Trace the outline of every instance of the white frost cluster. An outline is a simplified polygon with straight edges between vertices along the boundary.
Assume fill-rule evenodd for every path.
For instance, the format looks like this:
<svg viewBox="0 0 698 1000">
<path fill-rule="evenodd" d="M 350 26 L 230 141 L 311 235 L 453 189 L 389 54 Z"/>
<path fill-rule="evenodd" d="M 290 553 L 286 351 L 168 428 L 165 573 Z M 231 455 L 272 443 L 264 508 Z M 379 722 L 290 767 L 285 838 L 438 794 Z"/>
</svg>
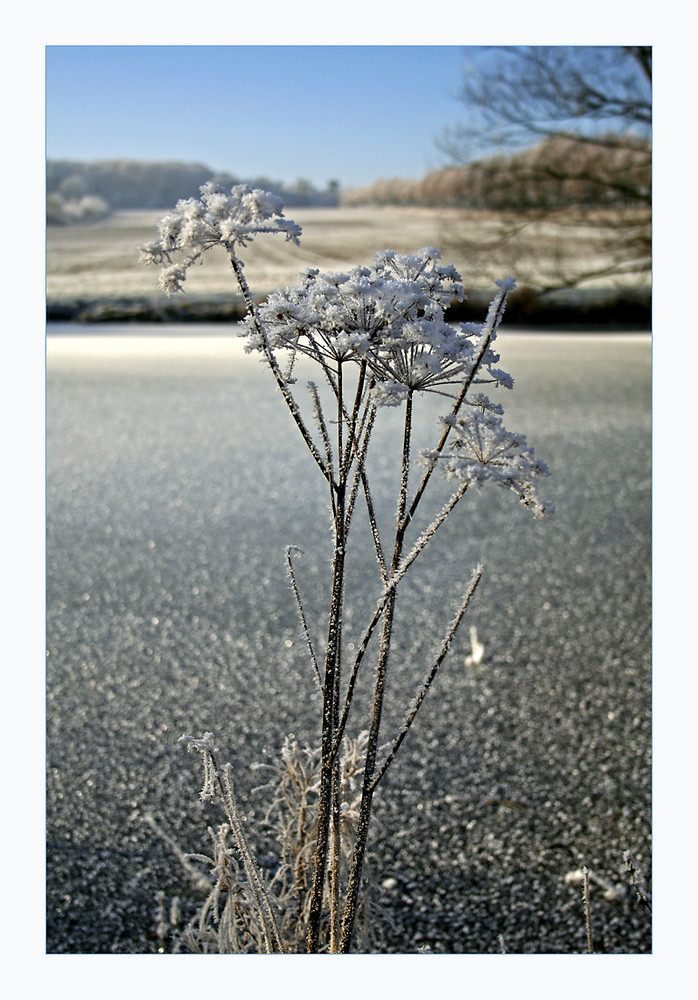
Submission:
<svg viewBox="0 0 698 1000">
<path fill-rule="evenodd" d="M 181 290 L 188 268 L 210 248 L 219 245 L 231 253 L 237 245 L 246 246 L 256 235 L 264 233 L 284 233 L 287 239 L 298 244 L 301 233 L 301 227 L 283 217 L 283 202 L 273 194 L 244 184 L 234 186 L 227 194 L 224 188 L 209 182 L 200 188 L 201 198 L 180 200 L 173 211 L 158 222 L 159 239 L 141 245 L 140 262 L 161 265 L 160 285 L 168 294 Z M 175 262 L 172 255 L 182 253 L 183 259 Z"/>
<path fill-rule="evenodd" d="M 537 495 L 537 482 L 540 477 L 550 475 L 546 464 L 536 457 L 532 448 L 528 446 L 524 435 L 512 433 L 504 427 L 501 417 L 501 406 L 493 404 L 484 396 L 480 396 L 468 406 L 468 412 L 455 417 L 444 417 L 444 423 L 451 426 L 453 433 L 448 448 L 442 452 L 422 451 L 421 458 L 427 464 L 438 463 L 443 474 L 448 478 L 454 478 L 477 487 L 488 481 L 514 491 L 522 503 L 533 511 L 537 518 L 553 513 L 551 505 Z"/>
<path fill-rule="evenodd" d="M 460 276 L 452 266 L 441 263 L 439 250 L 429 247 L 409 255 L 400 255 L 389 249 L 376 254 L 372 267 L 355 267 L 346 274 L 307 269 L 296 287 L 273 293 L 260 308 L 260 318 L 272 348 L 304 353 L 324 365 L 365 359 L 378 384 L 375 399 L 381 405 L 396 405 L 411 391 L 422 391 L 461 381 L 473 360 L 480 327 L 469 324 L 459 329 L 445 322 L 444 311 L 453 301 L 463 301 L 464 295 Z M 261 349 L 262 344 L 254 321 L 246 321 L 247 350 Z"/>
</svg>

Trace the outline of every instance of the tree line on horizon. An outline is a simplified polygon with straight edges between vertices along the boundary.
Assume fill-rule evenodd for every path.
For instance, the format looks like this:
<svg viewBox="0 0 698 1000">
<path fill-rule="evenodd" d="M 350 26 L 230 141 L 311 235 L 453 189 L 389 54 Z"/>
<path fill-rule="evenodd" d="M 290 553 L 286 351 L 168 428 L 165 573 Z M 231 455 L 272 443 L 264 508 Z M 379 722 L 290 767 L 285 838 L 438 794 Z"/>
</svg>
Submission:
<svg viewBox="0 0 698 1000">
<path fill-rule="evenodd" d="M 367 186 L 341 192 L 341 202 L 345 205 L 376 204 L 523 211 L 574 206 L 627 208 L 648 197 L 651 189 L 651 148 L 648 142 L 639 138 L 629 143 L 626 136 L 621 144 L 610 134 L 604 143 L 583 144 L 573 137 L 546 137 L 533 146 L 516 153 L 502 153 L 466 164 L 450 166 L 430 172 L 421 179 L 381 179 Z"/>
<path fill-rule="evenodd" d="M 170 210 L 178 200 L 199 196 L 199 188 L 208 181 L 229 188 L 244 181 L 228 172 L 217 172 L 202 164 L 171 161 L 145 161 L 121 159 L 89 162 L 66 160 L 48 160 L 46 167 L 46 201 L 47 223 L 57 225 L 91 221 L 105 217 L 113 211 L 136 209 Z M 303 205 L 333 206 L 339 204 L 339 182 L 331 179 L 323 190 L 302 178 L 289 185 L 263 177 L 244 180 L 253 187 L 260 187 L 277 195 L 289 207 Z"/>
<path fill-rule="evenodd" d="M 515 153 L 502 153 L 469 163 L 449 166 L 427 173 L 424 177 L 380 179 L 359 188 L 341 189 L 338 181 L 331 181 L 321 191 L 303 178 L 288 186 L 261 176 L 245 182 L 277 194 L 287 206 L 392 205 L 526 211 L 533 209 L 573 206 L 627 208 L 648 197 L 651 188 L 652 156 L 650 143 L 640 138 L 619 143 L 610 134 L 604 143 L 580 143 L 575 137 L 545 137 L 536 145 Z M 110 211 L 142 208 L 169 209 L 181 198 L 197 197 L 202 184 L 212 181 L 228 188 L 242 182 L 232 174 L 217 173 L 202 164 L 124 160 L 85 162 L 52 159 L 47 162 L 47 222 L 57 224 L 105 217 Z"/>
</svg>

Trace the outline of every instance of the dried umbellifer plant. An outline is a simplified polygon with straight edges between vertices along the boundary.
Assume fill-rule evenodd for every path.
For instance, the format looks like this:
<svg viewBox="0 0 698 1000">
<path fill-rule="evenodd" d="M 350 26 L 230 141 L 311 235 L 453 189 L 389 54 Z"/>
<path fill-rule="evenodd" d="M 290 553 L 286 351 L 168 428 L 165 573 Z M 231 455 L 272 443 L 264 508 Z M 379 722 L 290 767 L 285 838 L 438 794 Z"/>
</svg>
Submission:
<svg viewBox="0 0 698 1000">
<path fill-rule="evenodd" d="M 388 250 L 377 253 L 371 266 L 356 266 L 344 274 L 306 269 L 295 287 L 275 292 L 258 306 L 245 279 L 241 251 L 260 234 L 278 234 L 298 243 L 301 228 L 283 217 L 283 204 L 274 195 L 239 184 L 229 192 L 210 183 L 201 188 L 201 198 L 182 201 L 160 222 L 158 238 L 142 247 L 141 260 L 161 266 L 161 286 L 169 293 L 181 290 L 189 267 L 215 246 L 224 248 L 248 309 L 242 328 L 247 350 L 262 354 L 328 495 L 333 545 L 322 658 L 318 654 L 294 566 L 295 547 L 287 548 L 286 559 L 310 664 L 322 697 L 318 745 L 308 754 L 286 743 L 278 793 L 286 805 L 280 836 L 282 860 L 274 878 L 263 877 L 250 850 L 233 795 L 230 767 L 218 768 L 211 734 L 183 738 L 205 757 L 204 795 L 217 797 L 226 811 L 227 825 L 216 836 L 213 867 L 219 881 L 200 928 L 203 936 L 208 915 L 216 911 L 218 926 L 225 926 L 225 950 L 347 952 L 357 945 L 357 929 L 366 930 L 365 857 L 375 791 L 398 752 L 444 660 L 481 579 L 479 564 L 465 584 L 459 608 L 417 684 L 400 729 L 384 737 L 382 721 L 398 590 L 440 528 L 469 490 L 490 482 L 510 490 L 537 518 L 551 513 L 550 505 L 538 496 L 538 480 L 549 473 L 522 436 L 505 429 L 502 406 L 481 392 L 483 384 L 511 389 L 513 379 L 499 367 L 494 344 L 514 279 L 501 280 L 482 324 L 451 325 L 444 316 L 448 305 L 464 298 L 460 275 L 431 247 L 404 256 Z M 402 432 L 395 446 L 401 469 L 396 485 L 394 530 L 389 538 L 379 530 L 369 479 L 369 455 L 374 427 L 384 408 L 403 408 Z M 351 645 L 344 641 L 344 610 L 348 601 L 346 568 L 355 516 L 360 508 L 367 519 L 376 559 L 375 608 Z M 439 393 L 447 407 L 431 447 L 413 455 L 412 430 L 421 395 Z M 449 500 L 422 520 L 427 525 L 417 532 L 415 515 L 428 505 L 428 485 L 437 470 L 454 484 Z M 294 367 L 298 357 L 313 365 L 318 379 L 307 384 L 313 421 L 310 425 L 296 397 Z M 355 686 L 373 656 L 373 695 L 366 718 L 356 719 Z M 361 737 L 350 737 L 349 720 Z"/>
</svg>

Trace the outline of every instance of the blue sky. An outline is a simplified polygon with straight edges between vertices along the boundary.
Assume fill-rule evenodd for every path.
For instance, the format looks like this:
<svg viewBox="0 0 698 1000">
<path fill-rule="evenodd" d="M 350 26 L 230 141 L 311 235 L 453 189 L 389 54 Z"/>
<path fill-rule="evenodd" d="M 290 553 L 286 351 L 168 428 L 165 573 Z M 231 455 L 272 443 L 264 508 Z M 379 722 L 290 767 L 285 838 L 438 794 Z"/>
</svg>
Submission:
<svg viewBox="0 0 698 1000">
<path fill-rule="evenodd" d="M 442 45 L 340 46 L 156 46 L 140 45 L 118 46 L 67 45 L 46 47 L 46 156 L 87 160 L 122 158 L 200 162 L 244 179 L 263 175 L 289 184 L 302 176 L 322 188 L 331 178 L 348 187 L 369 183 L 380 177 L 419 177 L 445 162 L 434 140 L 463 113 L 456 96 L 464 60 L 463 47 Z"/>
</svg>

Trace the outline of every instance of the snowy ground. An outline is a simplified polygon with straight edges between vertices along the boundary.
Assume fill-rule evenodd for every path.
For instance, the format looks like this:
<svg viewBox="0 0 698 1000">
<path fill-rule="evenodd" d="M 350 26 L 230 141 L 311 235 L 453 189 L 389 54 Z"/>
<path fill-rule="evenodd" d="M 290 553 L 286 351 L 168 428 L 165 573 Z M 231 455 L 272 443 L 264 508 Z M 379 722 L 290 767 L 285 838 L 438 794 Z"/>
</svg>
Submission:
<svg viewBox="0 0 698 1000">
<path fill-rule="evenodd" d="M 295 282 L 304 267 L 340 270 L 352 265 L 371 263 L 375 252 L 389 247 L 401 253 L 412 252 L 424 246 L 437 246 L 458 269 L 467 288 L 491 288 L 495 280 L 517 271 L 517 263 L 530 268 L 533 259 L 537 273 L 543 279 L 569 264 L 586 267 L 594 262 L 593 235 L 581 229 L 560 231 L 544 222 L 520 239 L 520 259 L 506 246 L 475 259 L 457 248 L 459 231 L 468 238 L 492 236 L 493 219 L 472 213 L 465 223 L 454 209 L 368 207 L 318 208 L 295 208 L 285 213 L 304 228 L 300 248 L 275 237 L 256 240 L 245 252 L 246 278 L 255 292 L 261 294 Z M 156 222 L 166 211 L 120 212 L 101 223 L 87 226 L 52 227 L 47 230 L 47 294 L 48 300 L 112 298 L 154 295 L 157 291 L 157 270 L 138 264 L 138 245 L 154 238 Z M 185 285 L 190 296 L 229 294 L 233 288 L 229 263 L 223 251 L 208 253 L 204 266 L 191 272 Z"/>
<path fill-rule="evenodd" d="M 176 858 L 142 820 L 148 809 L 187 851 L 207 849 L 206 825 L 221 818 L 198 801 L 199 765 L 177 742 L 181 733 L 216 732 L 223 758 L 234 761 L 237 786 L 261 857 L 272 849 L 257 832 L 266 803 L 253 765 L 276 753 L 286 733 L 313 740 L 318 709 L 283 566 L 283 546 L 297 543 L 306 551 L 299 570 L 311 615 L 322 614 L 328 554 L 324 504 L 287 416 L 262 368 L 226 337 L 172 336 L 104 335 L 52 336 L 48 339 L 47 624 L 47 951 L 57 953 L 158 951 L 156 892 L 180 896 L 185 913 L 197 899 Z M 648 953 L 652 925 L 627 884 L 622 852 L 631 850 L 643 875 L 651 876 L 650 338 L 502 336 L 502 364 L 517 380 L 507 406 L 507 425 L 525 434 L 554 472 L 546 492 L 558 508 L 554 522 L 533 522 L 503 490 L 484 493 L 445 526 L 439 548 L 403 604 L 404 637 L 395 648 L 386 732 L 400 720 L 431 645 L 424 637 L 448 620 L 472 566 L 481 558 L 486 572 L 470 617 L 486 650 L 478 669 L 465 665 L 471 644 L 464 629 L 376 801 L 371 860 L 376 902 L 383 910 L 376 947 L 389 952 L 578 953 L 586 950 L 584 915 L 575 874 L 584 863 L 592 870 L 592 920 L 596 950 L 605 953 Z M 356 569 L 348 584 L 356 593 L 355 611 L 347 614 L 347 640 L 362 607 L 375 599 L 371 576 Z M 371 475 L 380 518 L 382 486 L 396 470 L 381 460 Z M 122 219 L 110 252 L 131 244 L 141 230 Z M 428 400 L 423 402 L 425 434 L 435 419 Z"/>
</svg>

